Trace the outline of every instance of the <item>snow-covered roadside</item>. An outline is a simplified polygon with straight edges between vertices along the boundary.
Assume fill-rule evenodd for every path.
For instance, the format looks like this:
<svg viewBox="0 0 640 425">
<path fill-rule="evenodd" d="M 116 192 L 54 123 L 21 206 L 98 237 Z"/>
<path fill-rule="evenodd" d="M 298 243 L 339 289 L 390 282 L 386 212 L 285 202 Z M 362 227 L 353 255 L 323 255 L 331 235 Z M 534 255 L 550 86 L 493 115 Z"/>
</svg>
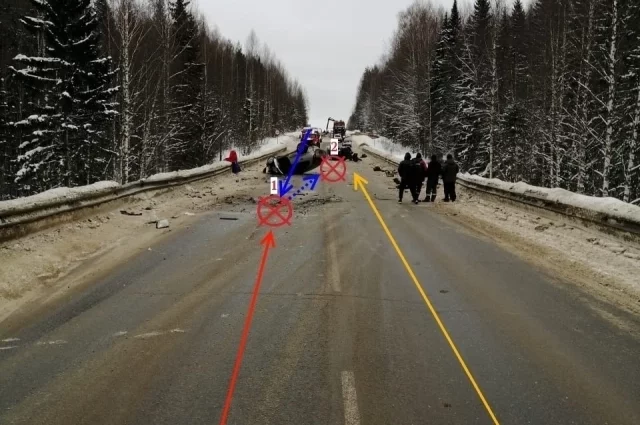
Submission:
<svg viewBox="0 0 640 425">
<path fill-rule="evenodd" d="M 154 246 L 164 237 L 179 229 L 189 226 L 197 216 L 219 209 L 241 213 L 252 213 L 255 199 L 268 191 L 269 177 L 261 172 L 265 164 L 261 162 L 244 167 L 238 176 L 227 173 L 176 187 L 165 193 L 144 192 L 130 197 L 125 205 L 117 207 L 106 207 L 81 220 L 57 226 L 13 240 L 0 243 L 0 321 L 22 307 L 65 294 L 80 285 L 93 280 L 102 273 L 112 269 L 136 253 L 143 251 L 154 251 Z M 280 138 L 280 146 L 270 145 L 254 155 L 264 154 L 270 149 L 286 148 L 293 151 L 298 143 L 298 133 L 292 133 Z M 157 229 L 155 223 L 163 219 L 169 220 L 170 228 Z"/>
<path fill-rule="evenodd" d="M 634 306 L 636 311 L 640 311 L 640 247 L 632 243 L 622 241 L 594 230 L 582 228 L 574 223 L 555 214 L 547 215 L 543 213 L 538 214 L 513 205 L 509 205 L 481 195 L 476 192 L 459 188 L 459 200 L 455 203 L 438 202 L 424 206 L 455 221 L 475 229 L 524 259 L 550 271 L 554 275 L 576 282 L 607 297 L 616 297 L 616 302 Z M 399 160 L 394 154 L 374 148 L 371 138 L 364 136 L 353 136 L 354 144 L 367 144 L 369 149 L 391 160 Z M 612 205 L 610 213 L 630 214 L 626 207 L 637 208 L 616 200 L 604 204 Z M 437 199 L 443 200 L 442 186 Z M 545 189 L 554 194 L 554 189 Z M 521 184 L 518 189 L 525 190 Z"/>
<path fill-rule="evenodd" d="M 90 185 L 71 188 L 64 187 L 52 189 L 32 196 L 5 201 L 0 201 L 0 214 L 17 209 L 35 208 L 52 203 L 65 201 L 69 202 L 108 191 L 120 187 L 119 183 L 112 181 L 102 181 Z M 269 138 L 262 141 L 257 149 L 253 151 L 248 155 L 241 155 L 239 150 L 236 150 L 240 161 L 252 159 L 278 150 L 284 147 L 295 148 L 298 141 L 299 132 L 291 132 L 276 138 Z M 154 182 L 181 177 L 187 178 L 226 167 L 230 164 L 224 160 L 214 162 L 198 168 L 157 174 L 142 180 L 146 182 Z M 230 150 L 224 152 L 223 157 L 227 157 Z"/>
<path fill-rule="evenodd" d="M 544 200 L 605 214 L 611 217 L 632 221 L 640 224 L 640 206 L 633 205 L 611 197 L 604 198 L 582 195 L 559 188 L 546 188 L 533 186 L 523 182 L 513 183 L 507 182 L 497 179 L 489 179 L 467 173 L 463 173 L 458 175 L 461 180 L 517 194 L 526 195 Z M 365 135 L 351 136 L 355 146 L 366 144 L 368 148 L 385 157 L 395 161 L 403 160 L 406 149 L 384 138 L 373 139 Z M 415 153 L 411 152 L 413 158 Z"/>
<path fill-rule="evenodd" d="M 383 156 L 387 157 L 390 159 L 399 161 L 403 160 L 406 152 L 408 152 L 407 148 L 400 145 L 384 137 L 372 138 L 363 134 L 351 136 L 354 147 L 359 147 L 362 145 L 366 145 L 371 149 Z M 417 152 L 408 151 L 410 152 L 413 158 Z"/>
<path fill-rule="evenodd" d="M 231 150 L 236 150 L 240 161 L 252 159 L 271 152 L 274 152 L 284 147 L 296 146 L 299 139 L 299 132 L 289 132 L 277 138 L 268 138 L 261 141 L 257 149 L 253 150 L 249 155 L 241 155 L 241 149 L 233 147 L 223 152 L 223 158 L 227 158 Z M 192 169 L 165 173 L 155 174 L 143 180 L 146 182 L 155 182 L 167 179 L 180 177 L 187 178 L 203 173 L 225 167 L 230 163 L 224 161 L 215 161 L 204 166 Z"/>
</svg>

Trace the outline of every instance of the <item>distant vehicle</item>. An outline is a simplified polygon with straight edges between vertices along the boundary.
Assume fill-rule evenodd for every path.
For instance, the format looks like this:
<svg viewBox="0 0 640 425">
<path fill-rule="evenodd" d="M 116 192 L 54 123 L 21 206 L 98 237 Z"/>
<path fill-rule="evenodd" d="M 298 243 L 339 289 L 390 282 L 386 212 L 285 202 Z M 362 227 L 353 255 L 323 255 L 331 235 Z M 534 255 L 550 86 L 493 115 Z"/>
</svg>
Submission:
<svg viewBox="0 0 640 425">
<path fill-rule="evenodd" d="M 329 117 L 327 121 L 326 130 L 328 131 L 329 122 L 333 121 L 334 123 L 332 133 L 334 138 L 335 136 L 336 138 L 340 136 L 344 137 L 346 134 L 346 126 L 344 121 L 340 120 L 336 120 L 330 117 Z"/>
<path fill-rule="evenodd" d="M 304 127 L 300 135 L 300 139 L 302 142 L 302 139 L 306 133 L 307 131 L 311 130 L 311 133 L 308 142 L 308 146 L 319 147 L 320 147 L 321 139 L 322 139 L 321 134 L 321 130 L 317 128 L 309 127 Z"/>
</svg>

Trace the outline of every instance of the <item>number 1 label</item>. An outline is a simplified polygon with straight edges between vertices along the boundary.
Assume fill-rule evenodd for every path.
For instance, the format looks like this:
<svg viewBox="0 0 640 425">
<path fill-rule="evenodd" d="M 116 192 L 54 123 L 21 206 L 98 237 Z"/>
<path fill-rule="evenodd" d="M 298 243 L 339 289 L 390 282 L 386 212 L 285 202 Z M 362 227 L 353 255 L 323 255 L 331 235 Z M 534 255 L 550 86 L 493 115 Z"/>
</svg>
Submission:
<svg viewBox="0 0 640 425">
<path fill-rule="evenodd" d="M 330 146 L 330 154 L 333 155 L 338 155 L 339 150 L 338 148 L 339 143 L 338 139 L 331 139 Z"/>
<path fill-rule="evenodd" d="M 271 177 L 270 180 L 270 194 L 273 195 L 278 195 L 279 193 L 279 188 L 278 177 Z"/>
</svg>

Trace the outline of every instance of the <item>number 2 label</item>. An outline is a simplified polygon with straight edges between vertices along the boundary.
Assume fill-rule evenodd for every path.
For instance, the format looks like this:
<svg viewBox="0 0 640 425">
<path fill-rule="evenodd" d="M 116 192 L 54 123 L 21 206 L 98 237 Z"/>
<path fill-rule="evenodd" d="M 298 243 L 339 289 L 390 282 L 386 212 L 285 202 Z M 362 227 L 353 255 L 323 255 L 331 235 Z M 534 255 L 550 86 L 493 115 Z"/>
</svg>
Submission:
<svg viewBox="0 0 640 425">
<path fill-rule="evenodd" d="M 279 189 L 278 178 L 276 177 L 271 177 L 270 180 L 270 194 L 274 195 L 278 195 L 279 193 Z"/>
<path fill-rule="evenodd" d="M 338 146 L 339 144 L 337 139 L 331 139 L 330 146 L 330 151 L 331 155 L 338 155 L 338 150 L 339 152 Z"/>
</svg>

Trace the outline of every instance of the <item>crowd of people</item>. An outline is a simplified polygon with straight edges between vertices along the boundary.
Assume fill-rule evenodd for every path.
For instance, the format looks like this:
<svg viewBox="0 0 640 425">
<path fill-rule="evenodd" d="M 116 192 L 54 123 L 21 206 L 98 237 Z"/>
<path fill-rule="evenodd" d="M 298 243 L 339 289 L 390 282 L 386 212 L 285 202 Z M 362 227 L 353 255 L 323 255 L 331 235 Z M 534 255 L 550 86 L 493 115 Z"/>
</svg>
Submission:
<svg viewBox="0 0 640 425">
<path fill-rule="evenodd" d="M 398 173 L 400 175 L 399 194 L 398 203 L 402 202 L 404 191 L 409 188 L 412 196 L 412 202 L 417 205 L 420 201 L 420 194 L 426 179 L 426 186 L 425 197 L 421 202 L 435 202 L 439 178 L 442 177 L 444 188 L 444 202 L 455 202 L 456 198 L 455 184 L 459 168 L 452 155 L 449 154 L 444 164 L 440 164 L 436 155 L 433 154 L 428 164 L 423 159 L 421 153 L 417 153 L 413 159 L 410 153 L 406 153 L 403 161 L 399 162 Z"/>
</svg>

